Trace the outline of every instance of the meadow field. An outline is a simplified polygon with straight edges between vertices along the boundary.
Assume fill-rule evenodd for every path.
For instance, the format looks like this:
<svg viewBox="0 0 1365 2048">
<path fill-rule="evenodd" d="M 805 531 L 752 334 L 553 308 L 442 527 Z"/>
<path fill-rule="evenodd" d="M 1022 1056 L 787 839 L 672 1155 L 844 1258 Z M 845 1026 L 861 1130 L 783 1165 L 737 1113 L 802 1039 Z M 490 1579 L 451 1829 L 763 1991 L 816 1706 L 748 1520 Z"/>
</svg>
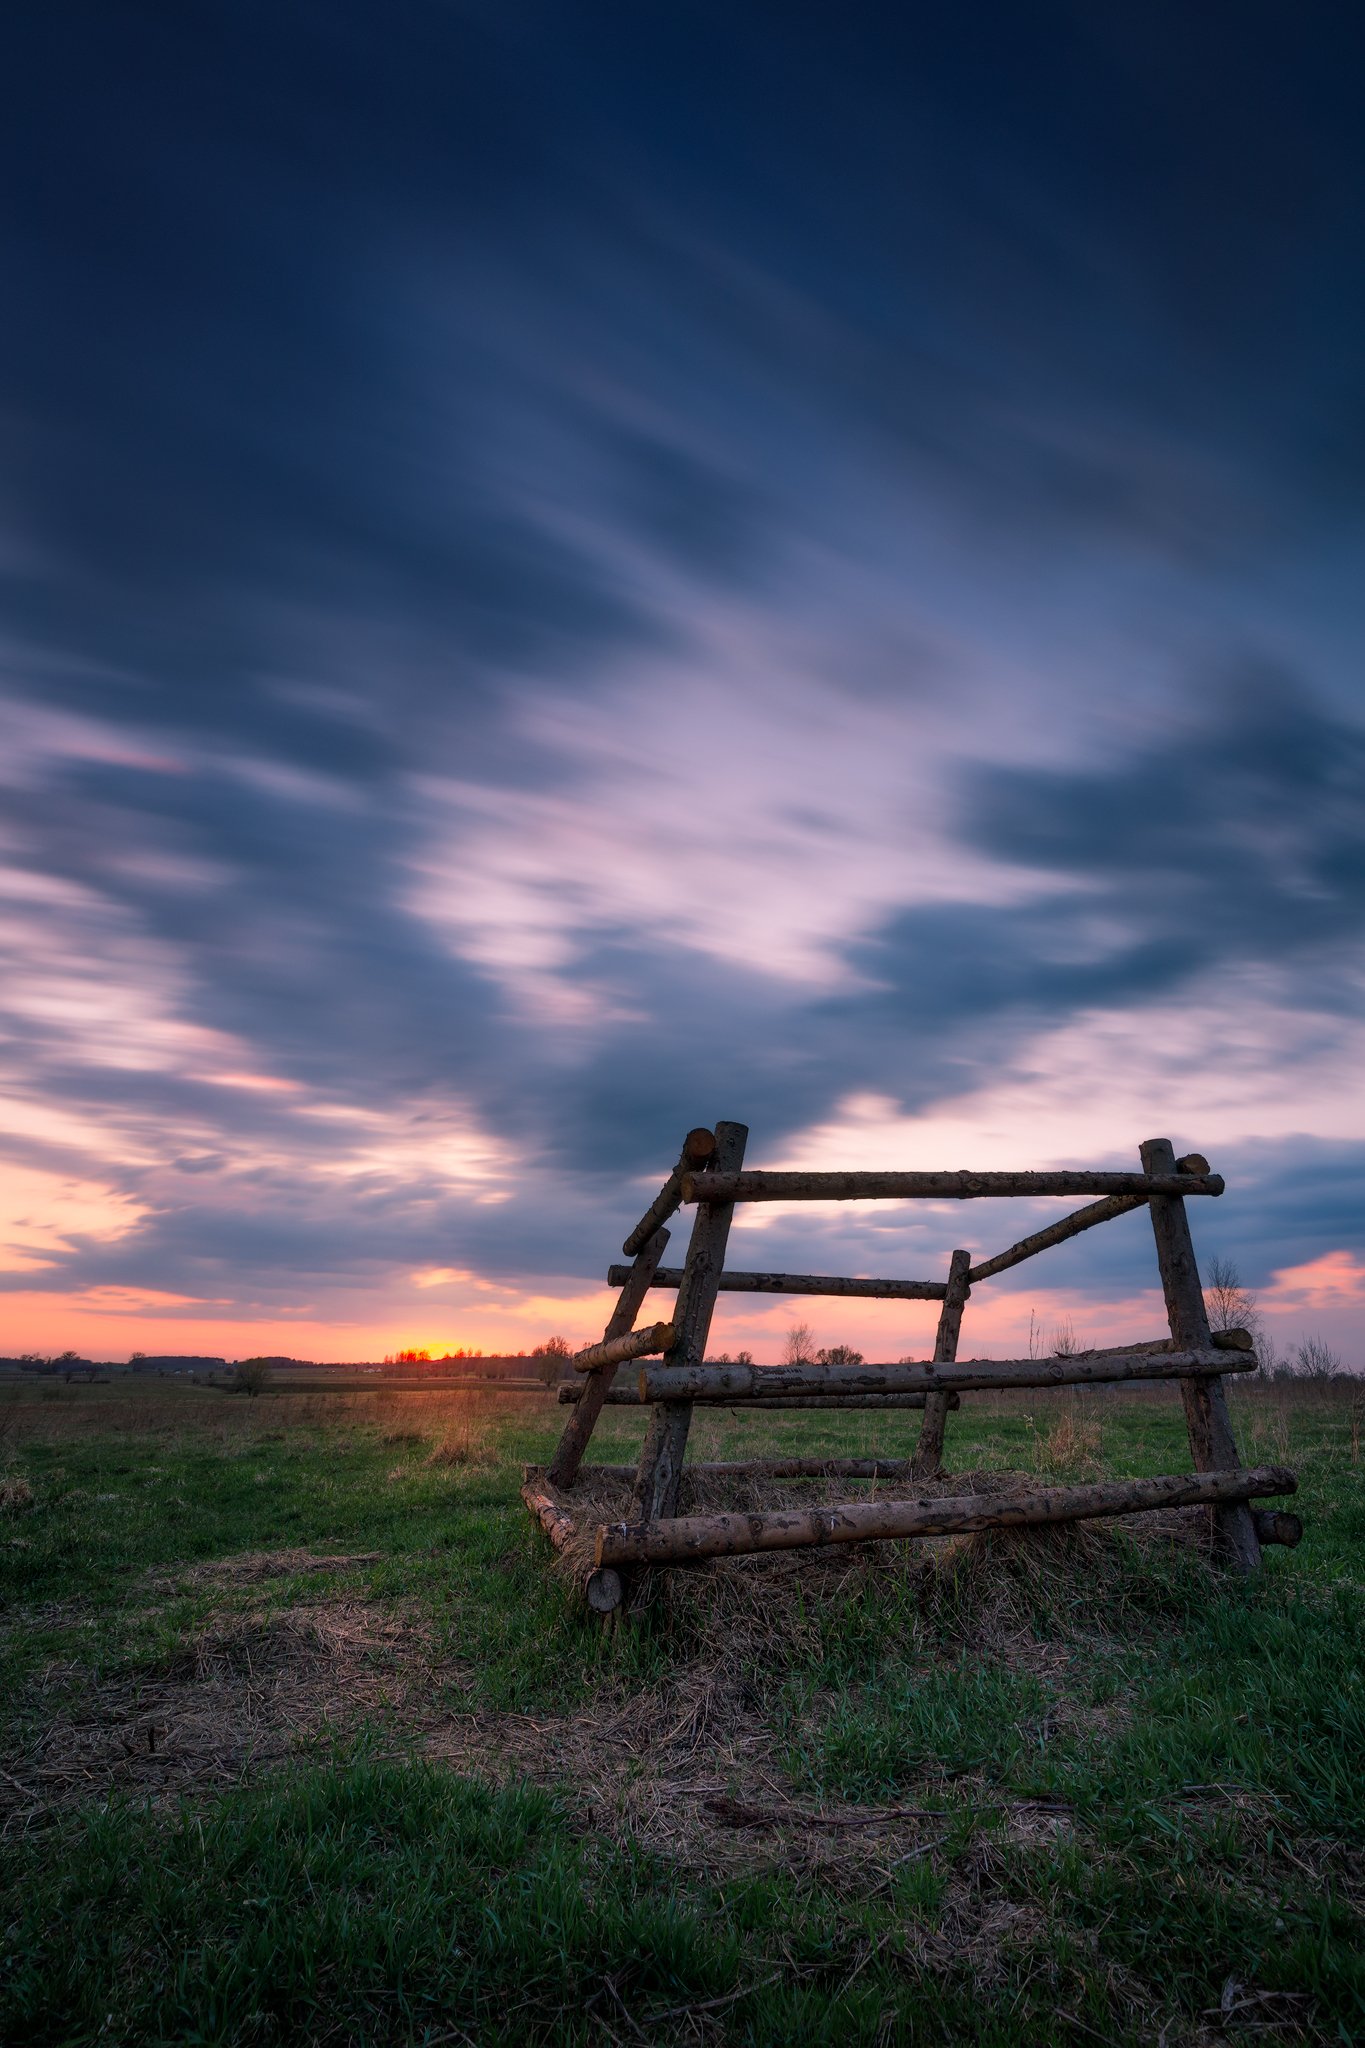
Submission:
<svg viewBox="0 0 1365 2048">
<path fill-rule="evenodd" d="M 1230 1397 L 1245 1462 L 1291 1463 L 1306 1535 L 1247 1584 L 1216 1571 L 1196 1513 L 1028 1536 L 778 1557 L 663 1575 L 641 1615 L 608 1631 L 581 1611 L 517 1496 L 523 1462 L 547 1459 L 564 1414 L 547 1396 L 382 1388 L 242 1396 L 155 1381 L 0 1388 L 0 1692 L 3 1696 L 0 2040 L 7 2044 L 146 2043 L 746 2043 L 1348 2043 L 1365 2038 L 1365 1498 L 1361 1398 L 1340 1387 L 1234 1385 Z M 1082 1476 L 1183 1470 L 1189 1461 L 1177 1391 L 967 1396 L 948 1426 L 948 1467 Z M 907 1452 L 917 1414 L 733 1416 L 699 1412 L 692 1454 Z M 628 1459 L 643 1422 L 609 1409 L 592 1456 Z"/>
</svg>

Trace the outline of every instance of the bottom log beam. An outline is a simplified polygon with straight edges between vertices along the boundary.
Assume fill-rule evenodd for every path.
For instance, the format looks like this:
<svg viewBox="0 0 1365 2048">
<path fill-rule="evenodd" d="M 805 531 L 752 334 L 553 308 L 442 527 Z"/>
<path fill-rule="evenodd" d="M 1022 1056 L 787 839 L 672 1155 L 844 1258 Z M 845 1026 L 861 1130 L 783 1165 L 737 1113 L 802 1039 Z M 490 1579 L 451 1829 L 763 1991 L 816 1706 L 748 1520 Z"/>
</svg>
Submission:
<svg viewBox="0 0 1365 2048">
<path fill-rule="evenodd" d="M 859 1503 L 837 1507 L 675 1517 L 650 1523 L 604 1525 L 598 1530 L 594 1557 L 599 1566 L 676 1563 L 694 1559 L 875 1539 L 935 1536 L 997 1528 L 1040 1525 L 1188 1505 L 1219 1505 L 1296 1491 L 1296 1479 L 1287 1469 L 1272 1467 L 1103 1483 L 1080 1487 L 1023 1488 L 1007 1493 L 933 1499 Z"/>
<path fill-rule="evenodd" d="M 564 1551 L 577 1533 L 576 1524 L 560 1503 L 546 1489 L 543 1478 L 538 1472 L 529 1469 L 520 1492 L 523 1500 L 557 1551 Z M 598 1566 L 589 1574 L 584 1590 L 588 1605 L 597 1613 L 606 1615 L 620 1607 L 624 1590 L 620 1574 L 612 1568 Z"/>
</svg>

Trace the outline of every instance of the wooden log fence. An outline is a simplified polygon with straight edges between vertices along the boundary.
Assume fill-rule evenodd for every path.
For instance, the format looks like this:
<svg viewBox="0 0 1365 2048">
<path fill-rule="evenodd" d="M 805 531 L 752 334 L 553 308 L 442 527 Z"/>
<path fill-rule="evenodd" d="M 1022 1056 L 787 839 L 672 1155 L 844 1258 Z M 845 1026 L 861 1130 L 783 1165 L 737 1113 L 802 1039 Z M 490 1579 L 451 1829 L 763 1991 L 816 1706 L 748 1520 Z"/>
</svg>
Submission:
<svg viewBox="0 0 1365 2048">
<path fill-rule="evenodd" d="M 745 1126 L 723 1123 L 689 1132 L 668 1181 L 623 1245 L 629 1263 L 608 1268 L 621 1296 L 601 1340 L 573 1359 L 580 1377 L 560 1386 L 558 1399 L 573 1409 L 548 1474 L 528 1469 L 522 1497 L 556 1549 L 584 1539 L 572 1511 L 572 1487 L 585 1476 L 616 1480 L 633 1474 L 632 1520 L 598 1528 L 588 1603 L 604 1615 L 620 1607 L 629 1573 L 639 1566 L 848 1541 L 898 1539 L 1078 1520 L 1190 1505 L 1208 1508 L 1224 1554 L 1238 1569 L 1254 1569 L 1263 1544 L 1299 1541 L 1299 1517 L 1251 1502 L 1295 1489 L 1293 1475 L 1277 1467 L 1242 1469 L 1227 1409 L 1224 1375 L 1255 1370 L 1254 1341 L 1246 1330 L 1210 1331 L 1183 1198 L 1222 1195 L 1224 1182 L 1200 1153 L 1177 1156 L 1168 1140 L 1152 1140 L 1140 1147 L 1141 1171 L 841 1172 L 744 1170 Z M 946 1418 L 965 1394 L 995 1390 L 1171 1381 L 1180 1383 L 1194 1467 L 1193 1473 L 1074 1487 L 1023 1485 L 977 1496 L 859 1501 L 843 1506 L 678 1516 L 678 1492 L 694 1403 L 728 1407 L 737 1413 L 920 1410 L 924 1419 L 913 1459 L 774 1457 L 692 1468 L 707 1476 L 895 1480 L 928 1477 L 941 1469 Z M 955 1250 L 945 1281 L 725 1270 L 725 1252 L 735 1205 L 742 1202 L 927 1201 L 1088 1196 L 1087 1203 L 986 1258 Z M 958 1354 L 963 1315 L 974 1287 L 1104 1223 L 1145 1206 L 1150 1213 L 1170 1336 L 1040 1358 L 963 1360 Z M 941 1308 L 932 1359 L 882 1364 L 761 1366 L 705 1359 L 712 1317 L 721 1293 L 937 1301 Z M 649 1406 L 651 1418 L 638 1467 L 583 1467 L 583 1457 L 601 1409 Z M 685 1204 L 695 1208 L 686 1264 L 665 1268 L 666 1220 Z M 651 1289 L 676 1291 L 674 1317 L 636 1329 L 635 1319 Z M 619 1366 L 655 1357 L 625 1384 L 615 1383 Z"/>
</svg>

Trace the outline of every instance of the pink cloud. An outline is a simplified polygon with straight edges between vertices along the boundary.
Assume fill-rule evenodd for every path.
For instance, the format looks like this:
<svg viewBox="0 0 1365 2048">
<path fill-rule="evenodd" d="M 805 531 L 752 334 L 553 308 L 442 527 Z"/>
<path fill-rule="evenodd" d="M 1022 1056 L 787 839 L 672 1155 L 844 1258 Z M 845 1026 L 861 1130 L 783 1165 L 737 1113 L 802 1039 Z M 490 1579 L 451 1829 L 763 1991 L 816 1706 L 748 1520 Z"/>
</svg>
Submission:
<svg viewBox="0 0 1365 2048">
<path fill-rule="evenodd" d="M 1288 1308 L 1324 1310 L 1365 1305 L 1365 1264 L 1348 1250 L 1333 1250 L 1303 1264 L 1277 1270 L 1264 1298 L 1266 1307 L 1272 1309 Z"/>
</svg>

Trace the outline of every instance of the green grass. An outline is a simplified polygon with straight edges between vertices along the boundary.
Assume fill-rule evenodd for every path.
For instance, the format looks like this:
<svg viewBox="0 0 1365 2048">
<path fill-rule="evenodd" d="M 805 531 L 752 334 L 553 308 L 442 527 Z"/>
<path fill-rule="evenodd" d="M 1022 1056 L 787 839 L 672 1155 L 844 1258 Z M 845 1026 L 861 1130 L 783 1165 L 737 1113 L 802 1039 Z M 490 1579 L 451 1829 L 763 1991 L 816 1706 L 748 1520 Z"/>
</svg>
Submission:
<svg viewBox="0 0 1365 2048">
<path fill-rule="evenodd" d="M 1286 1459 L 1299 1470 L 1306 1540 L 1248 1584 L 1212 1583 L 1193 1559 L 1117 1543 L 976 1583 L 865 1582 L 805 1603 L 793 1627 L 712 1660 L 695 1581 L 674 1622 L 604 1636 L 565 1598 L 516 1494 L 521 1459 L 545 1455 L 559 1418 L 526 1401 L 490 1423 L 489 1463 L 427 1463 L 448 1417 L 436 1402 L 242 1401 L 182 1388 L 83 1388 L 10 1414 L 9 1463 L 32 1483 L 33 1506 L 0 1521 L 0 1676 L 10 1814 L 0 1841 L 0 2041 L 8 2043 L 731 2042 L 1342 2042 L 1365 2040 L 1365 1493 L 1343 1404 L 1237 1390 L 1234 1414 L 1248 1460 Z M 307 1735 L 296 1755 L 228 1787 L 195 1780 L 159 1803 L 94 1782 L 87 1797 L 45 1793 L 43 1740 L 59 1720 L 99 1722 L 192 1668 L 196 1644 L 346 1602 L 411 1620 L 422 1649 L 415 1691 Z M 553 1730 L 582 1715 L 664 1726 L 703 1680 L 766 1735 L 762 1777 L 704 1723 L 677 1769 L 705 1770 L 763 1815 L 907 1806 L 942 1818 L 829 1834 L 821 1857 L 800 1854 L 807 1828 L 680 1833 L 672 1848 L 585 1804 L 570 1770 L 466 1775 L 430 1754 L 431 1728 L 521 1715 Z M 1049 1469 L 1058 1414 L 1099 1421 L 1106 1469 L 1150 1473 L 1187 1464 L 1178 1402 L 1112 1400 L 969 1408 L 949 1420 L 951 1463 Z M 744 1426 L 721 1415 L 698 1419 L 699 1456 L 752 1447 L 896 1451 L 912 1441 L 917 1418 L 792 1416 Z M 380 1554 L 340 1573 L 206 1578 L 196 1565 L 289 1549 Z M 604 1425 L 601 1456 L 628 1457 L 640 1424 L 618 1413 Z"/>
</svg>

